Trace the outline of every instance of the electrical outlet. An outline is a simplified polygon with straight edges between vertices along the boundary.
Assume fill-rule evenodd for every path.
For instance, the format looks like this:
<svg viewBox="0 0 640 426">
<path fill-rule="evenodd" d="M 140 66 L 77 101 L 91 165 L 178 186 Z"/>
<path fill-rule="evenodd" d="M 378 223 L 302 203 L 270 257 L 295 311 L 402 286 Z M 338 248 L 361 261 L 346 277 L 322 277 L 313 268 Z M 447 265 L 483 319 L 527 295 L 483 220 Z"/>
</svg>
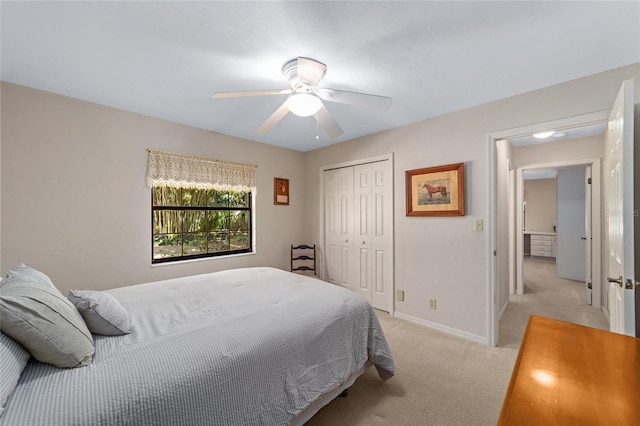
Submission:
<svg viewBox="0 0 640 426">
<path fill-rule="evenodd" d="M 404 301 L 404 290 L 397 290 L 396 297 L 398 301 Z"/>
<path fill-rule="evenodd" d="M 432 309 L 436 309 L 436 299 L 429 299 L 429 308 Z"/>
</svg>

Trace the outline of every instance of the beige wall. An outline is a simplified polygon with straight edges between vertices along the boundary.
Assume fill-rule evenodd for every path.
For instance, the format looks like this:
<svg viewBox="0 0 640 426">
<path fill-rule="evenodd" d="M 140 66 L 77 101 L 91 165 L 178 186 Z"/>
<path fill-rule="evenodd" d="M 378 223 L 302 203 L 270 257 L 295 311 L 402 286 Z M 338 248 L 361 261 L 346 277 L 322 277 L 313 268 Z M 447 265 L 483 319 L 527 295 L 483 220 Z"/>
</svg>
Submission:
<svg viewBox="0 0 640 426">
<path fill-rule="evenodd" d="M 402 316 L 480 341 L 488 339 L 489 245 L 489 133 L 609 109 L 623 80 L 634 77 L 640 82 L 640 63 L 449 114 L 303 154 L 3 83 L 2 90 L 1 227 L 3 271 L 22 261 L 47 271 L 62 290 L 73 288 L 106 288 L 235 267 L 271 265 L 288 269 L 288 243 L 297 240 L 321 243 L 319 180 L 320 166 L 394 153 L 395 288 L 405 290 L 405 302 L 396 302 L 395 309 Z M 146 147 L 258 164 L 258 251 L 256 255 L 151 268 L 149 190 L 145 187 Z M 466 217 L 405 217 L 404 174 L 406 170 L 465 161 Z M 291 179 L 291 207 L 272 206 L 273 176 Z M 473 219 L 485 220 L 485 232 L 473 231 Z M 437 298 L 437 310 L 428 309 L 429 298 Z"/>
<path fill-rule="evenodd" d="M 571 139 L 566 141 L 556 141 L 547 143 L 524 146 L 514 148 L 514 162 L 516 167 L 539 164 L 586 159 L 602 158 L 602 154 L 604 135 Z"/>
<path fill-rule="evenodd" d="M 2 156 L 1 160 L 2 208 L 2 273 L 21 262 L 40 269 L 49 274 L 62 293 L 72 288 L 87 289 L 104 289 L 237 267 L 269 265 L 289 269 L 289 245 L 302 238 L 305 196 L 302 153 L 236 138 L 10 84 L 2 83 Z M 256 205 L 257 223 L 256 254 L 162 266 L 151 267 L 151 232 L 150 191 L 145 184 L 147 148 L 258 164 Z M 290 206 L 274 206 L 273 201 L 273 177 L 290 178 L 291 202 Z"/>
<path fill-rule="evenodd" d="M 307 203 L 305 214 L 310 223 L 319 225 L 307 228 L 307 240 L 321 241 L 319 202 L 319 170 L 321 166 L 389 153 L 394 153 L 395 235 L 395 288 L 405 290 L 405 302 L 396 302 L 395 309 L 402 316 L 479 340 L 488 339 L 488 253 L 488 227 L 482 232 L 473 231 L 473 219 L 483 219 L 487 225 L 489 210 L 489 160 L 488 133 L 610 109 L 622 81 L 631 78 L 640 79 L 640 63 L 618 69 L 438 117 L 377 134 L 309 152 L 306 158 L 306 177 Z M 404 172 L 411 169 L 447 164 L 465 161 L 466 216 L 446 218 L 420 217 L 405 217 Z M 436 310 L 428 309 L 429 298 L 438 298 Z"/>
<path fill-rule="evenodd" d="M 534 231 L 553 232 L 553 225 L 556 224 L 557 211 L 556 186 L 556 178 L 544 179 L 526 180 L 524 183 L 524 191 L 527 193 L 525 230 L 530 231 Z"/>
</svg>

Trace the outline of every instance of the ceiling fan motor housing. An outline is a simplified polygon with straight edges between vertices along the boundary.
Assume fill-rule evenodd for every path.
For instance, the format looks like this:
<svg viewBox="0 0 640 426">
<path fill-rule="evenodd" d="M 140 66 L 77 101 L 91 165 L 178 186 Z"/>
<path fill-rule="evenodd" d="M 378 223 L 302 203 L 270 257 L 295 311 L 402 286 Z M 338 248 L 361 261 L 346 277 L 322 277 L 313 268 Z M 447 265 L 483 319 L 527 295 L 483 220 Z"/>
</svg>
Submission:
<svg viewBox="0 0 640 426">
<path fill-rule="evenodd" d="M 282 68 L 282 73 L 285 80 L 294 91 L 298 87 L 303 87 L 311 91 L 311 88 L 314 84 L 314 82 L 308 81 L 300 81 L 298 75 L 298 58 L 294 58 L 284 64 Z M 326 70 L 326 66 L 320 62 L 314 59 L 308 58 L 303 58 L 305 59 L 323 65 L 325 69 L 322 74 L 321 78 L 325 76 Z"/>
</svg>

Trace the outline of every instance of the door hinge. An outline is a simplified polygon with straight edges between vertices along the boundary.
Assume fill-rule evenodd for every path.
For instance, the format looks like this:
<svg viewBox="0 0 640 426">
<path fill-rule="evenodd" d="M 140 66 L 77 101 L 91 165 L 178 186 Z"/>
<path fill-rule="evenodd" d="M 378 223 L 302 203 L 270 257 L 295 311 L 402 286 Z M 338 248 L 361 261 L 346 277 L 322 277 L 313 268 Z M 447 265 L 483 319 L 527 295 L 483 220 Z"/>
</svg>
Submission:
<svg viewBox="0 0 640 426">
<path fill-rule="evenodd" d="M 587 287 L 588 289 L 592 289 L 592 284 L 590 281 L 588 284 L 587 282 Z"/>
<path fill-rule="evenodd" d="M 625 289 L 632 290 L 630 289 L 634 289 L 634 280 L 627 278 L 625 284 Z"/>
<path fill-rule="evenodd" d="M 589 185 L 592 184 L 592 179 L 590 176 L 587 181 L 587 182 Z"/>
</svg>

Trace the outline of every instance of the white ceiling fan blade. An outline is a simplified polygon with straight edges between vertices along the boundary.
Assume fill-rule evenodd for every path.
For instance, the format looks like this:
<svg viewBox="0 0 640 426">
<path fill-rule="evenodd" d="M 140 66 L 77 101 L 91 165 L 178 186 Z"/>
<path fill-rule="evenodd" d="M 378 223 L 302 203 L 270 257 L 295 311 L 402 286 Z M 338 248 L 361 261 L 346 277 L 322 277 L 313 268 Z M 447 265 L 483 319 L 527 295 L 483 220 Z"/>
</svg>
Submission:
<svg viewBox="0 0 640 426">
<path fill-rule="evenodd" d="M 213 98 L 227 98 L 240 97 L 255 96 L 270 95 L 287 94 L 291 93 L 291 89 L 278 89 L 276 90 L 249 91 L 233 92 L 217 92 L 212 95 Z"/>
<path fill-rule="evenodd" d="M 304 83 L 308 84 L 312 87 L 314 87 L 320 82 L 326 71 L 326 65 L 317 61 L 302 57 L 297 57 L 297 68 L 298 84 L 302 84 Z"/>
<path fill-rule="evenodd" d="M 280 120 L 286 116 L 289 110 L 285 102 L 268 118 L 260 125 L 256 131 L 257 133 L 264 134 L 270 131 Z"/>
<path fill-rule="evenodd" d="M 344 132 L 340 127 L 328 110 L 323 105 L 320 109 L 315 116 L 318 124 L 329 137 L 333 139 L 343 134 Z"/>
<path fill-rule="evenodd" d="M 361 106 L 382 111 L 388 111 L 392 104 L 392 99 L 388 97 L 361 93 L 338 90 L 334 89 L 325 88 L 316 90 L 317 95 L 324 100 L 332 102 L 354 105 Z"/>
</svg>

